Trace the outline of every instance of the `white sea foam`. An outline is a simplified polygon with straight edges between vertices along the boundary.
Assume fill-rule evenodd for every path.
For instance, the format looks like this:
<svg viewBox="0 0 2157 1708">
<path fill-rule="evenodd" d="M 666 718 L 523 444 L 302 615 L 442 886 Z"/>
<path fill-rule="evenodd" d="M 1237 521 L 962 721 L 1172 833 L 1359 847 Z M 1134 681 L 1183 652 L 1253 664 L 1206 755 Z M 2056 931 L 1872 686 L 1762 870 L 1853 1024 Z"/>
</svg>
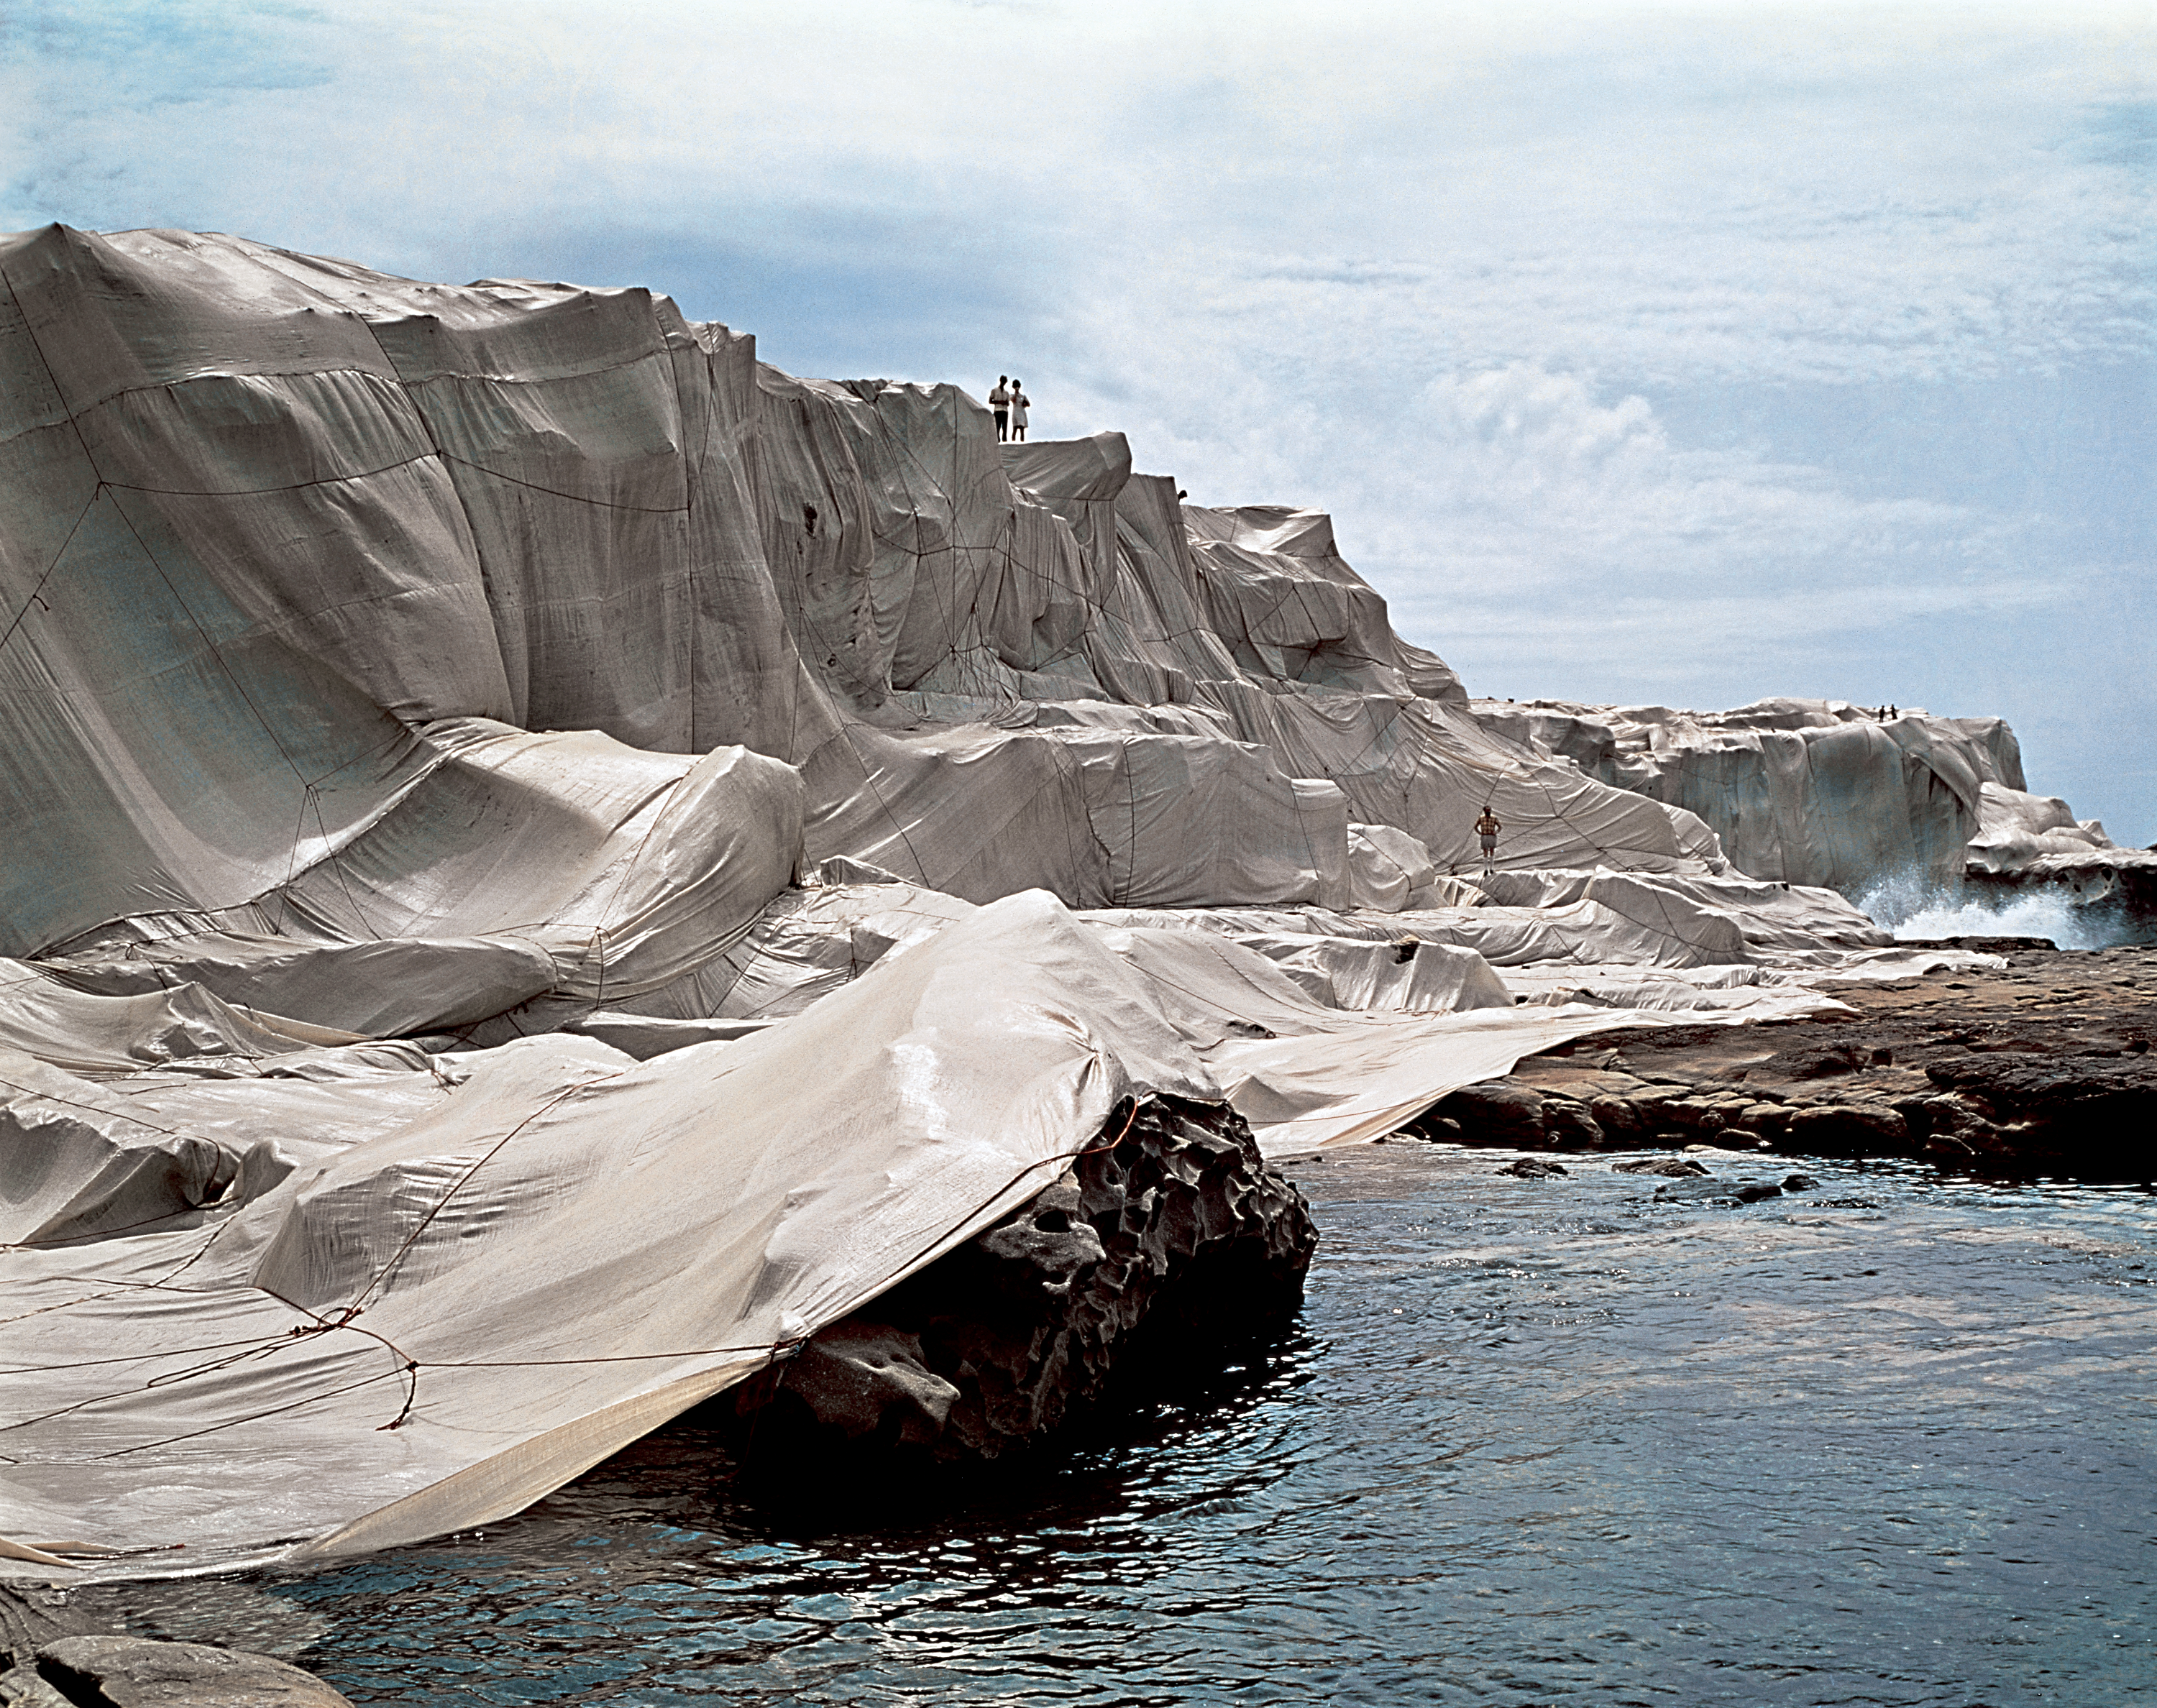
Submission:
<svg viewBox="0 0 2157 1708">
<path fill-rule="evenodd" d="M 1882 877 L 1856 899 L 1859 908 L 1901 939 L 1932 939 L 1969 935 L 2006 935 L 2048 938 L 2062 949 L 2094 949 L 2135 940 L 2135 933 L 2115 911 L 2077 906 L 2060 892 L 2049 888 L 2000 893 L 1979 891 L 1958 884 L 1943 884 L 1905 872 Z"/>
</svg>

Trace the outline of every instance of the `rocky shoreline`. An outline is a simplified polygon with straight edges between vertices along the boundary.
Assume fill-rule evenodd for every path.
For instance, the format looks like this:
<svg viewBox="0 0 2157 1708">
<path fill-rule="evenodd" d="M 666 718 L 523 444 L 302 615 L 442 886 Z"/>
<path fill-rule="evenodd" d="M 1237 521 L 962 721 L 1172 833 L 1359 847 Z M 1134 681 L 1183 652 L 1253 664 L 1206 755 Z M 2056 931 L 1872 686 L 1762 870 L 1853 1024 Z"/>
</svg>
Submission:
<svg viewBox="0 0 2157 1708">
<path fill-rule="evenodd" d="M 1502 1170 L 1529 1179 L 1565 1173 L 1552 1153 L 1712 1149 L 1759 1155 L 1762 1181 L 1722 1181 L 1681 1153 L 1619 1164 L 1624 1171 L 1661 1177 L 1660 1195 L 1745 1201 L 1814 1185 L 1780 1158 L 1916 1158 L 1962 1173 L 2144 1181 L 2157 1175 L 2157 945 L 2063 952 L 2039 939 L 1962 939 L 1942 945 L 1999 954 L 2004 965 L 1836 989 L 1853 1013 L 1736 1026 L 1681 1026 L 1604 1032 L 1522 1061 L 1513 1073 L 1453 1093 L 1398 1135 L 1526 1152 Z M 770 1409 L 780 1441 L 819 1461 L 976 1462 L 1025 1448 L 1104 1393 L 1112 1363 L 1144 1341 L 1156 1364 L 1194 1356 L 1231 1292 L 1252 1308 L 1238 1329 L 1259 1339 L 1291 1314 L 1316 1234 L 1299 1192 L 1260 1158 L 1240 1117 L 1166 1100 L 1132 1110 L 1071 1172 L 1017 1213 L 878 1302 L 874 1320 L 851 1317 L 815 1339 L 800 1357 L 727 1399 L 744 1422 Z M 0 1603 L 0 1705 L 216 1701 L 336 1705 L 343 1698 L 306 1672 L 245 1651 L 121 1634 L 93 1598 L 8 1587 Z"/>
<path fill-rule="evenodd" d="M 1834 994 L 1856 1012 L 1741 1026 L 1681 1026 L 1603 1033 L 1522 1061 L 1512 1074 L 1465 1088 L 1444 1100 L 1406 1130 L 1429 1140 L 1537 1151 L 1625 1150 L 1701 1144 L 1798 1157 L 1912 1158 L 1975 1173 L 2144 1181 L 2157 1173 L 2157 945 L 2062 952 L 2041 939 L 1959 939 L 1941 944 L 2001 954 L 2000 969 L 1947 969 L 1916 979 L 1834 986 Z"/>
</svg>

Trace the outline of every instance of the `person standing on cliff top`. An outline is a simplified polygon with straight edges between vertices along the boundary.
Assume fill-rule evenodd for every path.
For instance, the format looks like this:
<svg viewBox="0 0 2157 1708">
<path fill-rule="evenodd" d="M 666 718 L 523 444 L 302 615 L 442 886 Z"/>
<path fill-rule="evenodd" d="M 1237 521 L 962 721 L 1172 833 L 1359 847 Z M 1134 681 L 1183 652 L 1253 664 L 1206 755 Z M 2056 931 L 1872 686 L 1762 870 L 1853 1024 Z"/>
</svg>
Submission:
<svg viewBox="0 0 2157 1708">
<path fill-rule="evenodd" d="M 1000 376 L 996 385 L 989 394 L 988 401 L 993 415 L 997 440 L 1003 442 L 1008 436 L 1009 412 L 1012 399 L 1007 376 Z"/>
<path fill-rule="evenodd" d="M 1502 829 L 1501 821 L 1497 818 L 1490 805 L 1486 805 L 1474 827 L 1480 839 L 1485 874 L 1492 872 L 1497 837 Z"/>
<path fill-rule="evenodd" d="M 1025 441 L 1027 424 L 1029 399 L 1023 394 L 1022 382 L 1014 379 L 1011 386 L 1010 415 L 1010 437 L 1015 442 Z"/>
</svg>

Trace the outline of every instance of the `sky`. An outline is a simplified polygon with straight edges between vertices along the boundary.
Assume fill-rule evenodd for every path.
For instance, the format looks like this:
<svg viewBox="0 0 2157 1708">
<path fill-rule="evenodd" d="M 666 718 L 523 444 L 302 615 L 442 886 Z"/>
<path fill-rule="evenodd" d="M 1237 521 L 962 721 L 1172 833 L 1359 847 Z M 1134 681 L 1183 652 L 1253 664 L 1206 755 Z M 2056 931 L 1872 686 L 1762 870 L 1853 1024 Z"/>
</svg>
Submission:
<svg viewBox="0 0 2157 1708">
<path fill-rule="evenodd" d="M 217 229 L 421 278 L 530 277 L 663 290 L 690 316 L 755 332 L 763 358 L 801 375 L 956 382 L 979 398 L 1005 372 L 1025 379 L 1037 440 L 1121 429 L 1143 470 L 1176 475 L 1199 503 L 1290 502 L 1330 511 L 1345 556 L 1389 599 L 1399 630 L 1448 659 L 1476 694 L 1717 708 L 1785 693 L 2008 718 L 2021 737 L 2031 783 L 2132 844 L 2157 843 L 2157 12 L 2146 4 L 1537 4 L 952 0 L 412 4 L 9 0 L 0 13 L 0 225 Z"/>
</svg>

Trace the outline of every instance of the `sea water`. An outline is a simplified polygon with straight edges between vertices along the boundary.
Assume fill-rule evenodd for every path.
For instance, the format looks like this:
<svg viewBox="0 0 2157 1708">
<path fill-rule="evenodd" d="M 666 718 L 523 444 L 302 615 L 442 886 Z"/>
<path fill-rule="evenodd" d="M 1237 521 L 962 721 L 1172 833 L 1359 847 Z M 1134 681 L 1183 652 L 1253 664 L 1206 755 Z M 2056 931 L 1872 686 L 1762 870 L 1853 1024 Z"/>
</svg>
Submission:
<svg viewBox="0 0 2157 1708">
<path fill-rule="evenodd" d="M 1495 1173 L 1505 1155 L 1395 1141 L 1296 1165 L 1324 1234 L 1300 1328 L 1269 1364 L 1135 1417 L 971 1494 L 811 1515 L 731 1476 L 693 1422 L 661 1432 L 512 1522 L 304 1576 L 131 1588 L 136 1628 L 281 1649 L 363 1704 L 1110 1704 L 1783 1705 L 2115 1705 L 2157 1700 L 2157 1216 L 2145 1189 L 1949 1181 L 1919 1165 L 1806 1166 L 1818 1188 L 1743 1207 L 1657 1197 L 1662 1181 L 1569 1158 L 1567 1178 L 1520 1181 Z M 1779 1178 L 1792 1165 L 1719 1157 L 1721 1175 Z"/>
</svg>

